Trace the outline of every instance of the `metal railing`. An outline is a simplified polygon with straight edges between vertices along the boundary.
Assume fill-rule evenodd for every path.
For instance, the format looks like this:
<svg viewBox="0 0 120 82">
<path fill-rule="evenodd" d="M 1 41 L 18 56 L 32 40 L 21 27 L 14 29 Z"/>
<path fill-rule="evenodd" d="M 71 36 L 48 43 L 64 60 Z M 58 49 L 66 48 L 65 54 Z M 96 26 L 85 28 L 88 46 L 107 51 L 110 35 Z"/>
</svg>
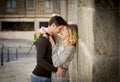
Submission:
<svg viewBox="0 0 120 82">
<path fill-rule="evenodd" d="M 0 52 L 1 50 L 0 58 L 1 62 L 0 60 L 1 64 L 1 66 L 3 66 L 6 58 L 7 63 L 8 62 L 12 60 L 12 59 L 9 58 L 14 55 L 14 57 L 17 61 L 18 57 L 18 55 L 20 52 L 24 52 L 24 55 L 28 55 L 28 50 L 29 52 L 30 47 L 20 47 L 22 46 L 14 47 L 5 47 L 4 43 L 3 45 L 2 43 L 1 45 Z M 34 52 L 34 48 L 35 49 L 34 47 L 31 51 Z"/>
</svg>

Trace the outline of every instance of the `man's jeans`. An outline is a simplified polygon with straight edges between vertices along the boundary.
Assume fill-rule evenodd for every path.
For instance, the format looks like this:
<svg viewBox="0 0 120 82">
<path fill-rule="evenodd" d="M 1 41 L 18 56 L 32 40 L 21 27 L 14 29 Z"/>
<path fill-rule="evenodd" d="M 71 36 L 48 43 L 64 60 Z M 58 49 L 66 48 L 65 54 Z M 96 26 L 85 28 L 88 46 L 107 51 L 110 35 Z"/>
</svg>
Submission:
<svg viewBox="0 0 120 82">
<path fill-rule="evenodd" d="M 32 73 L 31 76 L 31 82 L 51 82 L 51 79 L 49 78 L 38 76 Z"/>
</svg>

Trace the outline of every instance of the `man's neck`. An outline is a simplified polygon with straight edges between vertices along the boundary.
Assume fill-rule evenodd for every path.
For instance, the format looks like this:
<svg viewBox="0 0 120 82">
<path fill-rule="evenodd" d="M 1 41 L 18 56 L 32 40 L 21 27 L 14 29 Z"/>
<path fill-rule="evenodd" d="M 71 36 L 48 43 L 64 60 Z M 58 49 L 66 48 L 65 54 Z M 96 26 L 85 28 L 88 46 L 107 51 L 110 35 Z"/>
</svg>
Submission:
<svg viewBox="0 0 120 82">
<path fill-rule="evenodd" d="M 52 32 L 49 30 L 48 31 L 48 35 L 49 33 L 51 37 L 52 36 Z"/>
</svg>

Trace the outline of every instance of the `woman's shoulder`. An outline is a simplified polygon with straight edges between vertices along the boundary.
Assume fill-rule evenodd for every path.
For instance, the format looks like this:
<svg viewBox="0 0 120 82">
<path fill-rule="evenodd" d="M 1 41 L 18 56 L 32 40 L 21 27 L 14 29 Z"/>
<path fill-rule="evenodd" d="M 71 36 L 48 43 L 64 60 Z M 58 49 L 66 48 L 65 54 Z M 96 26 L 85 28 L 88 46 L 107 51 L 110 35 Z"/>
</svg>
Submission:
<svg viewBox="0 0 120 82">
<path fill-rule="evenodd" d="M 66 48 L 66 49 L 71 50 L 75 50 L 75 47 L 72 45 L 68 45 Z"/>
</svg>

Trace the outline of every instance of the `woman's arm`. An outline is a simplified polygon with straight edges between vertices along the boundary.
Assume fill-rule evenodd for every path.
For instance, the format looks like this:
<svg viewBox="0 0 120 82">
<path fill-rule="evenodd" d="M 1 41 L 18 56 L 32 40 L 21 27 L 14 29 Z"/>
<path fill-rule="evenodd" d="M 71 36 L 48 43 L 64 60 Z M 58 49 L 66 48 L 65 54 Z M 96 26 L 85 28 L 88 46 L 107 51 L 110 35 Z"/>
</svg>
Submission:
<svg viewBox="0 0 120 82">
<path fill-rule="evenodd" d="M 74 52 L 75 50 L 74 46 L 67 46 L 63 51 L 58 54 L 54 55 L 53 54 L 52 60 L 53 58 L 53 62 L 55 66 L 60 66 L 65 63 L 65 62 L 70 61 L 73 59 Z"/>
</svg>

